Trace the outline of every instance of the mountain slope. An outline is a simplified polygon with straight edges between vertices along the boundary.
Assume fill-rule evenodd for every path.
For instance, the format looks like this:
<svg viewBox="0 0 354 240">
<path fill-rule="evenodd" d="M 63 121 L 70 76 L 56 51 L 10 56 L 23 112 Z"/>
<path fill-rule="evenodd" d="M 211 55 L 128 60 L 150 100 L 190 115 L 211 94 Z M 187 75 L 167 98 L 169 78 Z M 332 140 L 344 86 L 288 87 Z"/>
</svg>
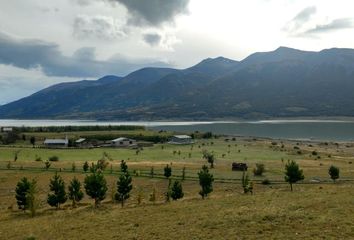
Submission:
<svg viewBox="0 0 354 240">
<path fill-rule="evenodd" d="M 143 119 L 205 119 L 228 118 L 258 118 L 308 116 L 354 116 L 354 49 L 329 49 L 318 52 L 304 51 L 289 48 L 281 47 L 273 51 L 253 54 L 239 62 L 221 57 L 204 60 L 192 67 L 182 70 L 163 68 L 145 68 L 134 72 L 122 78 L 113 76 L 107 76 L 96 81 L 83 81 L 58 84 L 38 92 L 30 96 L 0 107 L 0 118 L 69 118 L 120 119 L 138 120 Z"/>
</svg>

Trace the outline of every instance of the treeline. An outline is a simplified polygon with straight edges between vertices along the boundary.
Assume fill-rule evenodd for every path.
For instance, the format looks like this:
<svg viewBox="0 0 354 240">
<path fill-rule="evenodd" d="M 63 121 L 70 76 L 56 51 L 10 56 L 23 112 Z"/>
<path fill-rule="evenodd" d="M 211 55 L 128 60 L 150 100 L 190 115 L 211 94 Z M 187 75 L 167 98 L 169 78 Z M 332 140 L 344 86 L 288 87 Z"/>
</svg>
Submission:
<svg viewBox="0 0 354 240">
<path fill-rule="evenodd" d="M 126 131 L 141 130 L 145 130 L 145 126 L 132 126 L 121 125 L 113 126 L 115 125 L 102 126 L 97 125 L 93 126 L 58 126 L 36 127 L 28 127 L 24 126 L 20 127 L 14 127 L 13 130 L 19 132 L 67 132 L 86 131 Z"/>
</svg>

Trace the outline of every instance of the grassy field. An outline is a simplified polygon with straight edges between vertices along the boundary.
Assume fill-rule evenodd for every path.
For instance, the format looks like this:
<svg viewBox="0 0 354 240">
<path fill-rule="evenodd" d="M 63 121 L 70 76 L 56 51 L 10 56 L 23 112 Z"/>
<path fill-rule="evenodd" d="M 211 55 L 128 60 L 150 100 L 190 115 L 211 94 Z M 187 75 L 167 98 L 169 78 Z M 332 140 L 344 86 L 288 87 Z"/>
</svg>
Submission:
<svg viewBox="0 0 354 240">
<path fill-rule="evenodd" d="M 218 139 L 198 140 L 194 145 L 180 145 L 156 144 L 152 147 L 146 147 L 137 154 L 135 149 L 98 148 L 92 149 L 53 149 L 10 147 L 0 146 L 0 236 L 4 239 L 25 239 L 33 235 L 36 239 L 197 239 L 205 238 L 210 239 L 285 239 L 309 238 L 316 239 L 351 239 L 354 231 L 354 180 L 354 148 L 352 144 L 319 143 L 239 138 L 234 141 L 223 138 Z M 86 196 L 78 208 L 72 209 L 69 201 L 61 210 L 55 211 L 46 204 L 49 180 L 58 170 L 67 183 L 76 175 L 82 182 L 86 174 L 81 170 L 84 161 L 95 162 L 102 157 L 104 153 L 109 156 L 109 165 L 105 173 L 109 187 L 106 199 L 98 210 L 92 207 L 93 201 Z M 17 181 L 24 176 L 37 179 L 41 204 L 38 216 L 31 218 L 17 209 L 14 193 Z M 162 174 L 163 168 L 166 164 L 172 164 L 173 177 L 179 179 L 181 175 L 181 168 L 186 167 L 188 180 L 183 182 L 185 197 L 177 202 L 165 203 L 163 195 L 167 188 L 167 180 L 162 178 L 149 178 L 150 167 L 154 167 L 155 173 Z M 133 181 L 134 188 L 126 207 L 122 209 L 111 201 L 118 175 L 119 165 L 122 159 L 127 161 L 130 170 L 134 176 Z M 197 172 L 206 161 L 202 157 L 203 149 L 214 152 L 216 157 L 215 168 L 211 170 L 215 178 L 214 191 L 208 199 L 202 201 L 198 193 Z M 284 167 L 288 159 L 297 161 L 304 172 L 305 180 L 294 187 L 294 192 L 290 192 L 290 188 L 284 181 Z M 255 183 L 255 195 L 243 195 L 240 180 L 242 173 L 231 171 L 232 161 L 248 163 L 249 175 Z M 328 168 L 333 164 L 340 168 L 340 181 L 335 184 L 329 181 Z M 265 163 L 266 171 L 263 177 L 253 177 L 252 170 L 256 163 Z M 39 156 L 43 161 L 54 155 L 59 157 L 59 162 L 53 162 L 49 170 L 45 171 L 43 162 L 34 160 Z M 147 200 L 154 187 L 158 190 L 158 200 L 155 205 Z M 137 191 L 143 191 L 144 199 L 141 205 L 137 204 Z M 270 185 L 261 185 L 261 181 L 267 178 L 274 183 Z M 77 170 L 72 173 L 71 168 L 74 162 Z M 14 162 L 14 156 L 17 151 L 19 157 Z M 314 183 L 314 179 L 320 179 L 322 183 Z"/>
</svg>

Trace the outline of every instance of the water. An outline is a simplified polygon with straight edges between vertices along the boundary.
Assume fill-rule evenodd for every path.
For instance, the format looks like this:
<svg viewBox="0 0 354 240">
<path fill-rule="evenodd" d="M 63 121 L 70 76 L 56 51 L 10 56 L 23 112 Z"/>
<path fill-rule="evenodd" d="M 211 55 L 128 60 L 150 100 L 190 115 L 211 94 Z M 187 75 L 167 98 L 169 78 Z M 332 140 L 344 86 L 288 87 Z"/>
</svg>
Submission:
<svg viewBox="0 0 354 240">
<path fill-rule="evenodd" d="M 137 122 L 130 122 L 112 121 L 108 122 L 98 121 L 74 120 L 0 120 L 0 126 L 65 126 L 70 125 L 74 126 L 87 125 L 134 125 L 145 126 L 148 128 L 156 130 L 164 130 L 180 132 L 191 132 L 198 131 L 203 132 L 210 131 L 217 134 L 223 134 L 241 136 L 246 136 L 263 137 L 285 139 L 314 140 L 329 141 L 354 141 L 354 121 L 330 120 L 281 120 L 259 121 L 238 121 L 208 122 L 171 122 L 163 121 L 145 122 L 141 121 Z"/>
</svg>

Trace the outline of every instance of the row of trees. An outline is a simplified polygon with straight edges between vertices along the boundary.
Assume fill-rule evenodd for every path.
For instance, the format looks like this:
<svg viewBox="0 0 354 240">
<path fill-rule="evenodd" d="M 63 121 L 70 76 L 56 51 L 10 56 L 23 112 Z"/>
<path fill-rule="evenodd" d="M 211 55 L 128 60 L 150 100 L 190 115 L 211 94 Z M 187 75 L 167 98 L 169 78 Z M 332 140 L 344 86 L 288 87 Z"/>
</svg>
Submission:
<svg viewBox="0 0 354 240">
<path fill-rule="evenodd" d="M 49 188 L 50 192 L 47 197 L 47 203 L 51 206 L 57 209 L 69 199 L 72 201 L 72 206 L 76 207 L 77 203 L 81 201 L 84 195 L 82 190 L 80 181 L 75 177 L 71 180 L 67 192 L 66 190 L 65 183 L 61 176 L 56 173 L 50 180 Z M 106 198 L 107 190 L 108 190 L 107 183 L 99 164 L 93 164 L 90 169 L 91 173 L 86 176 L 84 182 L 85 193 L 94 200 L 95 208 Z M 16 198 L 19 209 L 26 210 L 30 210 L 32 216 L 34 216 L 39 205 L 36 198 L 37 190 L 37 184 L 35 180 L 29 181 L 25 176 L 17 183 L 16 192 Z M 132 182 L 132 178 L 128 170 L 128 167 L 124 159 L 121 163 L 121 171 L 116 184 L 117 186 L 114 198 L 116 201 L 120 202 L 123 207 L 126 200 L 130 198 L 130 193 L 133 188 Z M 209 171 L 208 167 L 204 165 L 198 174 L 201 188 L 199 193 L 203 199 L 209 195 L 213 191 L 212 184 L 214 180 L 213 175 Z M 167 165 L 165 169 L 166 176 L 169 181 L 168 189 L 165 194 L 167 202 L 171 198 L 174 200 L 181 199 L 184 195 L 181 181 L 176 180 L 172 183 L 170 178 L 171 174 L 171 167 Z M 151 197 L 155 198 L 156 190 L 154 190 Z"/>
</svg>

